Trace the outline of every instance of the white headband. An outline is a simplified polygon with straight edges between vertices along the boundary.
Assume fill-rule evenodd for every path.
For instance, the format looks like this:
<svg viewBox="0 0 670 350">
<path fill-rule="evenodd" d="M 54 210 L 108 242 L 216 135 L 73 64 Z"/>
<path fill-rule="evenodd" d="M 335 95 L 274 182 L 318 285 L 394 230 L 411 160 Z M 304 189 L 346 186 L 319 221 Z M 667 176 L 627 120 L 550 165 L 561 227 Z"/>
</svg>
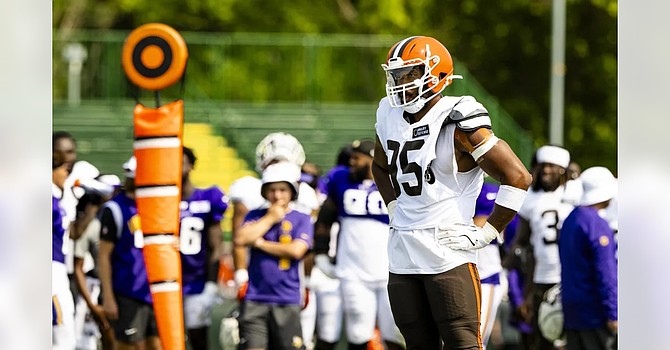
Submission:
<svg viewBox="0 0 670 350">
<path fill-rule="evenodd" d="M 560 147 L 547 145 L 539 148 L 536 152 L 536 159 L 538 164 L 543 163 L 548 163 L 557 165 L 567 169 L 570 161 L 570 156 L 569 152 L 565 149 Z"/>
</svg>

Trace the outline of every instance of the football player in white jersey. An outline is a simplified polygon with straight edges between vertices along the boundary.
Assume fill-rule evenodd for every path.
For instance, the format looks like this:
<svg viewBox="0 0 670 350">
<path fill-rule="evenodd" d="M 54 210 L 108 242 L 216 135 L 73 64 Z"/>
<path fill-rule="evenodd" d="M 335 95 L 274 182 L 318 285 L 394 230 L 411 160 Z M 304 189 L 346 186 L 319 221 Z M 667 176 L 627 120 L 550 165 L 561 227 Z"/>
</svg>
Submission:
<svg viewBox="0 0 670 350">
<path fill-rule="evenodd" d="M 376 324 L 388 349 L 402 349 L 403 340 L 394 322 L 386 287 L 388 280 L 388 258 L 387 251 L 375 247 L 385 247 L 388 243 L 388 215 L 382 198 L 372 178 L 371 167 L 373 159 L 374 144 L 372 140 L 356 140 L 352 145 L 350 168 L 344 168 L 332 174 L 327 185 L 327 198 L 322 207 L 315 233 L 321 236 L 329 237 L 332 223 L 339 220 L 340 230 L 338 236 L 337 259 L 332 272 L 339 279 L 345 316 L 346 334 L 350 349 L 364 349 L 373 338 Z M 329 258 L 324 248 L 317 251 L 316 264 L 325 274 L 329 268 Z"/>
<path fill-rule="evenodd" d="M 315 240 L 313 252 L 317 256 L 322 254 L 320 265 L 315 265 L 311 271 L 311 284 L 316 296 L 317 316 L 316 328 L 317 339 L 315 345 L 315 350 L 330 350 L 334 348 L 342 333 L 343 320 L 342 299 L 339 280 L 334 273 L 334 266 L 328 258 L 332 259 L 336 257 L 337 241 L 339 230 L 339 222 L 333 222 L 330 226 L 330 235 L 316 235 L 316 232 L 324 232 L 325 228 L 323 217 L 337 217 L 336 207 L 334 212 L 320 210 L 315 225 Z M 351 144 L 347 143 L 338 153 L 335 166 L 319 179 L 317 189 L 320 205 L 324 203 L 328 195 L 328 184 L 334 175 L 343 169 L 348 169 L 352 150 Z"/>
<path fill-rule="evenodd" d="M 582 186 L 573 186 L 571 190 L 567 190 L 568 176 L 568 168 L 570 161 L 570 153 L 562 147 L 551 145 L 546 145 L 539 148 L 535 154 L 533 173 L 537 178 L 524 203 L 519 212 L 520 219 L 512 250 L 521 249 L 532 249 L 531 260 L 528 264 L 528 271 L 532 281 L 525 291 L 525 300 L 519 311 L 533 327 L 533 332 L 531 336 L 531 345 L 535 350 L 554 349 L 553 343 L 547 340 L 541 335 L 537 321 L 537 312 L 545 292 L 556 284 L 560 282 L 561 268 L 558 247 L 558 239 L 563 221 L 574 208 L 577 199 L 582 195 L 574 191 Z"/>
<path fill-rule="evenodd" d="M 283 132 L 275 132 L 267 135 L 258 143 L 256 150 L 256 170 L 260 173 L 271 164 L 283 161 L 287 161 L 301 168 L 305 161 L 305 155 L 303 147 L 293 135 Z M 235 237 L 248 212 L 268 205 L 267 201 L 260 195 L 262 182 L 260 179 L 249 176 L 245 176 L 232 183 L 229 190 L 229 198 L 233 205 L 233 214 L 232 225 L 233 237 Z M 233 258 L 235 267 L 234 280 L 239 290 L 238 299 L 243 298 L 248 280 L 247 264 L 248 260 L 248 249 L 243 246 L 234 246 Z M 318 198 L 315 190 L 306 183 L 300 181 L 298 191 L 298 197 L 294 209 L 301 212 L 315 216 L 319 208 Z M 306 344 L 311 342 L 310 334 L 306 334 L 304 340 Z M 316 317 L 314 312 L 312 319 Z M 310 324 L 308 321 L 303 323 Z"/>
<path fill-rule="evenodd" d="M 471 96 L 441 96 L 442 91 L 455 79 L 452 57 L 437 39 L 423 36 L 414 36 L 399 41 L 390 50 L 383 68 L 387 79 L 386 87 L 387 97 L 380 100 L 376 123 L 377 140 L 374 153 L 373 173 L 378 189 L 387 205 L 391 226 L 388 249 L 390 275 L 388 290 L 394 318 L 404 337 L 408 348 L 439 349 L 443 340 L 444 348 L 481 349 L 480 318 L 481 290 L 476 265 L 476 250 L 497 239 L 521 206 L 532 177 L 507 143 L 494 135 L 488 111 Z M 501 183 L 493 211 L 482 227 L 473 225 L 475 201 L 482 187 L 484 172 Z"/>
</svg>

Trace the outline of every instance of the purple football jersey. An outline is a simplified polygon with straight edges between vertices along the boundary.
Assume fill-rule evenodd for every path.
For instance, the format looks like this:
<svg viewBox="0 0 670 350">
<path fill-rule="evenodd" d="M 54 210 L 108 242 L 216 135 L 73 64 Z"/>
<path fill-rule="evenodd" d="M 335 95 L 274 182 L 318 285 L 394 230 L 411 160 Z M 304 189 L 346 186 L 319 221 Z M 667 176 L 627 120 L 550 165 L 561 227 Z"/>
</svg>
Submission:
<svg viewBox="0 0 670 350">
<path fill-rule="evenodd" d="M 150 291 L 142 247 L 143 243 L 135 233 L 141 230 L 135 200 L 127 197 L 125 193 L 120 193 L 111 200 L 104 204 L 101 217 L 101 226 L 100 239 L 115 243 L 111 258 L 112 272 L 112 284 L 114 292 L 125 297 L 152 304 L 152 299 Z"/>
<path fill-rule="evenodd" d="M 248 267 L 249 275 L 249 284 L 245 299 L 251 301 L 276 305 L 299 305 L 301 301 L 299 260 L 280 258 L 270 255 L 258 249 L 251 249 L 250 259 Z M 281 222 L 273 225 L 263 237 L 266 241 L 289 243 L 294 240 L 301 240 L 310 246 L 313 239 L 313 226 L 309 215 L 293 210 L 291 210 Z M 245 222 L 257 221 L 267 213 L 267 208 L 250 211 L 245 218 Z"/>
<path fill-rule="evenodd" d="M 334 174 L 343 169 L 348 169 L 348 167 L 344 165 L 338 165 L 329 170 L 326 174 L 319 179 L 317 186 L 317 188 L 320 192 L 325 194 L 328 193 L 328 184 L 332 179 Z"/>
<path fill-rule="evenodd" d="M 197 294 L 201 293 L 207 280 L 208 256 L 208 230 L 213 225 L 219 225 L 228 206 L 228 199 L 216 185 L 206 189 L 195 189 L 190 198 L 180 203 L 180 241 L 183 294 Z"/>
<path fill-rule="evenodd" d="M 332 199 L 338 207 L 338 213 L 340 217 L 347 217 L 370 218 L 388 224 L 389 220 L 385 204 L 379 192 L 375 183 L 371 180 L 365 180 L 361 182 L 355 181 L 346 167 L 333 173 L 330 180 L 327 185 L 328 197 Z"/>
<path fill-rule="evenodd" d="M 65 215 L 65 211 L 61 208 L 60 203 L 58 198 L 52 195 L 52 261 L 60 262 L 61 263 L 65 263 L 65 257 L 63 251 L 64 238 L 65 234 L 65 229 L 63 226 L 63 219 Z"/>
</svg>

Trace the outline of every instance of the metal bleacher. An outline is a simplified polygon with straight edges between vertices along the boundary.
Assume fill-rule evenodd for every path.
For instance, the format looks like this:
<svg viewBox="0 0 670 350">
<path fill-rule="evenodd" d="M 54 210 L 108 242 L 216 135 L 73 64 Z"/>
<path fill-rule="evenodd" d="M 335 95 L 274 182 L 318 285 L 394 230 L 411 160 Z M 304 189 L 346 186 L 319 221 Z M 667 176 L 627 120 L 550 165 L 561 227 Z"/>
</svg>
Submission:
<svg viewBox="0 0 670 350">
<path fill-rule="evenodd" d="M 187 138 L 189 127 L 185 127 L 185 145 L 195 148 L 202 164 L 215 162 L 217 175 L 223 177 L 239 168 L 253 170 L 255 146 L 268 132 L 285 131 L 296 136 L 303 144 L 308 160 L 327 170 L 334 163 L 339 147 L 357 138 L 374 138 L 374 115 L 377 104 L 325 104 L 317 105 L 286 103 L 279 103 L 255 105 L 238 103 L 200 103 L 185 101 L 185 123 L 201 125 L 192 130 L 204 129 L 221 138 L 197 137 Z M 134 101 L 84 101 L 79 107 L 70 107 L 65 103 L 55 102 L 53 108 L 53 130 L 66 130 L 72 133 L 78 140 L 80 158 L 94 162 L 103 172 L 120 174 L 120 166 L 132 153 L 132 111 Z M 235 152 L 237 157 L 225 157 L 230 152 Z"/>
</svg>

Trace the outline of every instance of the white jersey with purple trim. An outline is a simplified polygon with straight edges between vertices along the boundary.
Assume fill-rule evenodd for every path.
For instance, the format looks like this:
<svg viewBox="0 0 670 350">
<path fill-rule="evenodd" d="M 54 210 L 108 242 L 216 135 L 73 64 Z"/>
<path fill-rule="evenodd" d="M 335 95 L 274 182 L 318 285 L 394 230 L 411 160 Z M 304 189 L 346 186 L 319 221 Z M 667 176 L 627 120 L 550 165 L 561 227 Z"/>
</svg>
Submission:
<svg viewBox="0 0 670 350">
<path fill-rule="evenodd" d="M 229 189 L 229 197 L 232 202 L 238 202 L 244 204 L 249 211 L 269 206 L 267 201 L 262 197 L 261 192 L 262 180 L 249 176 L 245 176 L 233 182 Z M 298 198 L 295 203 L 294 208 L 296 210 L 311 215 L 313 211 L 319 209 L 319 201 L 315 190 L 306 183 L 300 182 L 298 190 Z"/>
<path fill-rule="evenodd" d="M 529 223 L 531 232 L 530 242 L 533 247 L 533 253 L 535 262 L 533 283 L 551 284 L 560 282 L 561 270 L 560 259 L 558 249 L 558 238 L 564 220 L 574 208 L 572 202 L 564 200 L 565 192 L 565 186 L 559 186 L 554 192 L 534 191 L 530 190 L 518 214 Z"/>
<path fill-rule="evenodd" d="M 340 224 L 336 257 L 336 276 L 341 279 L 364 281 L 386 281 L 388 277 L 388 258 L 387 251 L 380 248 L 387 247 L 389 234 L 388 225 L 388 213 L 381 196 L 375 184 L 372 179 L 357 180 L 352 177 L 348 169 L 342 169 L 334 174 L 328 184 L 328 197 L 338 206 L 338 220 Z"/>
<path fill-rule="evenodd" d="M 478 167 L 466 172 L 458 172 L 454 146 L 454 134 L 457 127 L 466 130 L 474 130 L 481 127 L 490 127 L 490 120 L 485 109 L 473 97 L 455 97 L 443 96 L 419 122 L 410 124 L 403 117 L 403 109 L 392 108 L 386 98 L 381 99 L 377 113 L 376 132 L 390 162 L 389 171 L 397 199 L 389 245 L 390 272 L 399 274 L 430 273 L 440 273 L 469 262 L 476 263 L 476 251 L 457 251 L 439 245 L 434 236 L 435 230 L 440 224 L 453 223 L 472 224 L 476 199 L 482 187 L 484 171 Z"/>
</svg>

